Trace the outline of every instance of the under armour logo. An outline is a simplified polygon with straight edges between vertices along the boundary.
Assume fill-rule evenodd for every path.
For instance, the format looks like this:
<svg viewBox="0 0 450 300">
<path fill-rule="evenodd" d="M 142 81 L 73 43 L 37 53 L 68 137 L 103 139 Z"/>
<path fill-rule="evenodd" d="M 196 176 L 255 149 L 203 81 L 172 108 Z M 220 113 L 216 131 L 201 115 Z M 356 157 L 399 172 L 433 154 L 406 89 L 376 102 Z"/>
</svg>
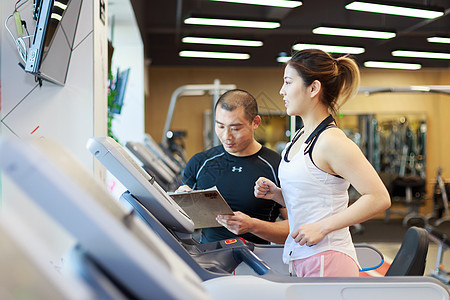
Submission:
<svg viewBox="0 0 450 300">
<path fill-rule="evenodd" d="M 239 172 L 242 172 L 242 167 L 238 167 L 240 168 L 233 166 L 232 168 L 232 172 L 237 172 L 235 171 Z"/>
</svg>

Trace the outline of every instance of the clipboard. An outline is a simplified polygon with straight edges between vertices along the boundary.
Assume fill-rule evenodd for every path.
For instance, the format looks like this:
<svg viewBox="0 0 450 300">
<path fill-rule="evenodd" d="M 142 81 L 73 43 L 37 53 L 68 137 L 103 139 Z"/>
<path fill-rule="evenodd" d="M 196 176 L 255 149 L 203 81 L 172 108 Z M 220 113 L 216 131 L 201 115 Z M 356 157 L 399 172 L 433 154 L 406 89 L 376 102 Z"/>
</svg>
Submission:
<svg viewBox="0 0 450 300">
<path fill-rule="evenodd" d="M 193 220 L 195 229 L 214 227 L 218 227 L 222 226 L 216 220 L 217 215 L 233 215 L 234 213 L 215 186 L 211 188 L 203 190 L 195 190 L 186 192 L 168 193 L 173 199 L 189 216 Z"/>
</svg>

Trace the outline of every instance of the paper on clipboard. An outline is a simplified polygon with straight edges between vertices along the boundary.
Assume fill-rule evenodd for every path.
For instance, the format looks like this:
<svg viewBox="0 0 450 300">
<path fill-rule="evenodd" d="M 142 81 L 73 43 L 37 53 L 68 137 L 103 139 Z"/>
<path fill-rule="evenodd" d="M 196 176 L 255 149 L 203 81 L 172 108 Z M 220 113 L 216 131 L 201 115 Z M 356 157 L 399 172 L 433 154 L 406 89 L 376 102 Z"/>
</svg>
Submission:
<svg viewBox="0 0 450 300">
<path fill-rule="evenodd" d="M 189 192 L 168 193 L 174 200 L 189 216 L 193 221 L 196 229 L 212 227 L 218 227 L 222 226 L 216 220 L 217 215 L 222 215 L 233 214 L 233 212 L 216 187 L 209 188 L 211 189 L 188 191 Z"/>
</svg>

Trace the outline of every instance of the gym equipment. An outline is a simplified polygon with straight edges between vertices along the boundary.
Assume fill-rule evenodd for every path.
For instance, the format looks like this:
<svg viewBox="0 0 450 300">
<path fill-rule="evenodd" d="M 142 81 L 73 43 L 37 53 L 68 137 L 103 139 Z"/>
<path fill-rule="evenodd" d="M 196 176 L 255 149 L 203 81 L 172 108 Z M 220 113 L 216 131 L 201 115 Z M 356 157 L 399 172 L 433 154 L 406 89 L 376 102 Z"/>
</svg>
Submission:
<svg viewBox="0 0 450 300">
<path fill-rule="evenodd" d="M 422 276 L 424 272 L 429 243 L 427 231 L 423 228 L 415 227 L 413 226 L 408 229 L 404 237 L 400 248 L 385 275 L 386 276 Z"/>
<path fill-rule="evenodd" d="M 395 211 L 391 209 L 386 210 L 385 217 L 387 223 L 391 214 L 405 214 L 402 223 L 405 227 L 411 224 L 424 227 L 426 223 L 426 218 L 419 213 L 419 207 L 425 204 L 425 187 L 426 183 L 425 179 L 415 175 L 407 175 L 405 176 L 399 176 L 393 179 L 388 188 L 390 192 L 393 202 L 399 202 L 407 207 L 406 212 L 402 211 Z"/>
<path fill-rule="evenodd" d="M 143 195 L 137 188 L 130 176 L 139 176 L 139 172 L 134 165 L 129 163 L 132 159 L 126 156 L 126 152 L 121 154 L 117 151 L 110 151 L 122 147 L 109 137 L 98 137 L 89 139 L 88 148 L 110 172 L 124 184 L 129 189 L 121 197 L 122 202 L 138 212 L 139 216 L 143 218 L 152 229 L 156 232 L 193 268 L 199 273 L 202 278 L 209 278 L 212 276 L 197 266 L 199 265 L 209 271 L 212 265 L 214 272 L 221 268 L 221 272 L 232 269 L 236 266 L 223 267 L 223 261 L 216 261 L 215 257 L 220 249 L 214 246 L 218 243 L 199 244 L 191 238 L 192 231 L 186 235 L 187 228 L 182 236 L 178 234 L 176 228 L 164 221 L 164 213 L 160 209 L 157 213 L 153 210 L 150 195 L 145 198 L 145 204 L 137 194 Z M 274 267 L 281 274 L 289 274 L 287 266 L 282 263 L 281 258 L 282 246 L 274 246 L 252 245 L 253 251 L 259 257 L 264 257 L 263 261 Z M 364 262 L 362 270 L 366 271 L 380 266 L 383 262 L 383 256 L 376 249 L 372 249 L 367 245 L 356 245 L 359 259 Z M 395 259 L 403 268 L 412 265 L 418 265 L 415 261 L 403 261 L 404 254 L 407 249 L 403 248 Z M 404 244 L 408 243 L 408 251 L 414 251 L 414 234 L 410 232 L 405 238 Z M 234 274 L 255 274 L 241 264 Z M 163 201 L 167 196 L 164 192 L 160 197 L 154 197 L 153 202 Z M 402 274 L 400 270 L 395 271 L 395 263 L 394 268 L 391 272 L 393 276 Z M 118 171 L 127 169 L 128 175 Z M 153 183 L 148 188 L 156 188 Z M 405 272 L 404 276 L 414 274 Z M 179 247 L 180 242 L 186 249 Z M 421 231 L 415 228 L 409 231 Z M 233 261 L 227 260 L 227 266 Z M 220 251 L 225 250 L 221 244 Z M 160 188 L 156 187 L 159 192 L 163 192 Z M 188 257 L 187 252 L 195 259 Z M 429 240 L 425 240 L 427 248 Z M 136 182 L 143 181 L 135 178 Z M 164 208 L 171 209 L 170 205 Z M 168 234 L 168 230 L 173 234 Z"/>
<path fill-rule="evenodd" d="M 427 217 L 427 221 L 428 225 L 437 227 L 447 221 L 450 221 L 449 209 L 448 204 L 449 204 L 448 199 L 448 194 L 450 190 L 450 183 L 444 183 L 441 174 L 443 170 L 439 167 L 437 171 L 436 182 L 434 186 L 433 201 L 433 212 Z"/>
<path fill-rule="evenodd" d="M 242 260 L 235 260 L 236 256 L 240 257 L 242 251 L 246 251 L 246 247 L 236 239 L 232 239 L 225 241 L 200 244 L 192 238 L 193 231 L 191 227 L 186 228 L 184 224 L 177 224 L 173 221 L 167 222 L 168 217 L 180 214 L 182 220 L 187 215 L 156 182 L 145 178 L 145 171 L 136 165 L 133 160 L 118 143 L 108 137 L 98 137 L 89 139 L 87 147 L 94 156 L 128 189 L 120 198 L 121 202 L 139 215 L 162 239 L 168 243 L 177 254 L 181 256 L 204 280 L 223 274 L 229 274 L 234 270 L 236 274 L 255 274 L 254 269 L 243 262 L 237 270 L 235 270 Z M 283 263 L 281 259 L 282 246 L 278 247 L 265 247 L 261 245 L 251 245 L 252 250 L 263 257 L 265 262 L 269 262 L 281 274 L 289 275 L 288 266 Z M 360 254 L 364 253 L 364 270 L 372 269 L 382 264 L 382 255 L 367 246 L 359 245 Z M 168 200 L 175 205 L 166 205 Z M 259 269 L 258 272 L 264 272 Z"/>
<path fill-rule="evenodd" d="M 219 79 L 215 79 L 213 84 L 186 85 L 178 87 L 172 94 L 166 119 L 164 126 L 162 138 L 161 143 L 164 147 L 168 147 L 168 140 L 167 133 L 169 132 L 175 108 L 177 102 L 180 97 L 189 96 L 201 96 L 207 93 L 212 96 L 211 103 L 211 107 L 213 111 L 215 105 L 219 98 L 221 94 L 228 90 L 234 89 L 237 87 L 233 84 L 229 84 L 225 85 L 221 84 Z M 215 135 L 213 130 L 209 134 L 209 138 L 214 146 L 219 144 L 218 137 Z M 214 128 L 215 120 L 214 114 L 211 114 L 211 120 L 212 128 Z"/>
<path fill-rule="evenodd" d="M 172 198 L 168 195 L 165 192 L 154 179 L 151 175 L 144 171 L 122 147 L 122 146 L 109 137 L 97 137 L 88 139 L 87 146 L 88 150 L 105 166 L 109 166 L 108 170 L 115 176 L 119 176 L 121 182 L 129 188 L 131 186 L 134 192 L 134 196 L 139 198 L 145 204 L 153 208 L 154 213 L 162 215 L 161 222 L 181 233 L 191 233 L 194 229 L 194 225 L 192 220 Z M 117 164 L 117 156 L 128 163 L 126 164 Z M 155 198 L 162 198 L 162 201 L 154 201 Z M 169 214 L 165 213 L 169 210 Z M 175 209 L 168 209 L 172 207 Z"/>
<path fill-rule="evenodd" d="M 50 250 L 47 245 L 37 238 L 34 232 L 20 221 L 20 215 L 10 211 L 2 211 L 0 219 L 0 299 L 12 299 L 27 298 L 32 299 L 91 300 L 98 299 L 98 295 L 86 284 L 67 270 L 68 271 L 59 269 L 44 258 L 52 257 Z"/>
<path fill-rule="evenodd" d="M 185 167 L 185 163 L 179 161 L 175 159 L 175 157 L 166 153 L 162 147 L 154 141 L 154 140 L 149 134 L 145 134 L 144 141 L 145 145 L 160 159 L 177 175 L 181 174 L 182 169 Z"/>
<path fill-rule="evenodd" d="M 130 211 L 135 211 L 161 238 L 197 272 L 202 279 L 209 279 L 213 277 L 230 274 L 242 261 L 240 252 L 249 250 L 240 239 L 232 239 L 224 241 L 205 244 L 198 243 L 191 237 L 194 230 L 194 224 L 190 217 L 183 210 L 159 185 L 155 180 L 138 165 L 134 161 L 122 147 L 110 137 L 96 137 L 88 139 L 87 148 L 128 190 L 119 198 Z M 263 264 L 255 256 L 256 264 Z M 252 252 L 246 256 L 254 256 Z"/>
<path fill-rule="evenodd" d="M 177 175 L 160 159 L 147 147 L 141 143 L 128 141 L 126 144 L 126 148 L 136 157 L 141 161 L 145 170 L 152 175 L 163 188 L 168 191 L 174 191 L 180 184 Z"/>
<path fill-rule="evenodd" d="M 334 299 L 338 298 L 347 300 L 360 299 L 362 294 L 369 299 L 396 299 L 403 297 L 414 300 L 423 299 L 449 299 L 449 291 L 435 278 L 418 277 L 328 278 L 298 278 L 281 276 L 269 271 L 264 276 L 220 276 L 204 281 L 152 231 L 133 214 L 129 214 L 71 155 L 56 144 L 44 139 L 30 144 L 17 139 L 0 142 L 0 168 L 45 211 L 79 241 L 79 246 L 74 251 L 81 258 L 78 262 L 89 275 L 82 277 L 93 286 L 102 290 L 109 299 L 229 299 L 231 292 L 233 299 L 241 300 L 252 298 L 267 299 L 282 299 L 303 298 Z"/>
<path fill-rule="evenodd" d="M 269 267 L 277 273 L 287 276 L 293 276 L 289 272 L 289 266 L 282 261 L 282 256 L 284 245 L 275 244 L 277 245 L 254 245 L 253 252 L 257 257 L 266 262 Z M 358 261 L 361 267 L 359 271 L 362 272 L 378 269 L 384 262 L 384 256 L 379 250 L 372 246 L 367 244 L 362 243 L 360 244 L 354 244 Z M 246 263 L 240 263 L 234 271 L 233 274 L 238 275 L 257 275 Z"/>
<path fill-rule="evenodd" d="M 426 227 L 429 234 L 430 239 L 437 243 L 438 247 L 436 260 L 435 269 L 430 271 L 431 276 L 435 277 L 441 281 L 446 284 L 450 284 L 449 272 L 444 269 L 443 260 L 444 252 L 450 248 L 450 241 L 446 234 L 442 233 L 431 227 Z"/>
<path fill-rule="evenodd" d="M 162 241 L 137 217 L 128 213 L 108 192 L 71 154 L 56 143 L 48 139 L 35 140 L 29 144 L 17 139 L 0 142 L 0 167 L 42 209 L 76 239 L 79 245 L 73 254 L 78 254 L 82 276 L 101 295 L 107 295 L 102 299 L 211 299 L 202 286 L 200 278 Z"/>
</svg>

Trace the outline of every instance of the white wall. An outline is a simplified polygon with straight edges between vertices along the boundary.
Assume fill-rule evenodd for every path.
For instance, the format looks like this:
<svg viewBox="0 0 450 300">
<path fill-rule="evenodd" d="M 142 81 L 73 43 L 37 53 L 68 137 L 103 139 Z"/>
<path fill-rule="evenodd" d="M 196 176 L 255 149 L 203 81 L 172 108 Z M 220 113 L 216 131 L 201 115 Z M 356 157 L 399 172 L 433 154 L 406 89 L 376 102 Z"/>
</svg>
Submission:
<svg viewBox="0 0 450 300">
<path fill-rule="evenodd" d="M 2 83 L 1 76 L 2 60 L 1 62 L 2 53 L 1 44 L 0 46 L 0 115 L 1 113 L 2 100 L 1 93 L 1 89 Z M 2 204 L 2 174 L 0 171 L 0 210 L 1 212 Z M 3 13 L 2 15 L 3 9 L 2 5 L 0 3 L 0 16 L 2 21 L 3 19 Z M 0 41 L 2 41 L 3 34 L 3 30 L 0 30 Z M 0 138 L 2 135 L 2 126 L 0 126 Z"/>
<path fill-rule="evenodd" d="M 131 4 L 128 0 L 115 0 L 108 8 L 108 38 L 112 42 L 114 49 L 112 60 L 112 71 L 115 75 L 118 69 L 122 71 L 130 67 L 130 71 L 125 94 L 123 107 L 120 115 L 116 115 L 112 124 L 112 130 L 121 145 L 125 146 L 127 141 L 140 142 L 144 141 L 145 124 L 144 123 L 144 61 L 143 44 Z M 107 178 L 107 184 L 110 190 L 117 198 L 126 190 L 115 177 L 108 173 Z"/>
<path fill-rule="evenodd" d="M 123 106 L 121 114 L 114 119 L 112 129 L 121 144 L 127 141 L 143 141 L 144 136 L 144 61 L 143 44 L 133 11 L 129 0 L 116 0 L 109 8 L 108 12 L 109 18 L 108 38 L 112 41 L 114 52 L 112 59 L 112 69 L 114 74 L 117 69 L 124 70 L 130 67 L 130 72 Z"/>
<path fill-rule="evenodd" d="M 106 33 L 107 17 L 104 23 L 99 19 L 99 1 L 83 1 L 75 42 L 65 86 L 59 86 L 44 81 L 42 87 L 38 86 L 33 76 L 24 72 L 17 64 L 20 60 L 13 41 L 3 25 L 5 20 L 13 11 L 16 0 L 2 0 L 0 8 L 1 12 L 1 50 L 0 65 L 1 101 L 0 122 L 1 138 L 16 138 L 25 139 L 32 136 L 54 139 L 74 154 L 84 166 L 90 170 L 98 177 L 104 177 L 102 169 L 94 161 L 93 157 L 85 147 L 88 137 L 106 135 L 106 111 L 107 41 Z M 55 252 L 53 264 L 58 266 L 61 255 L 73 244 L 72 238 L 57 226 L 39 209 L 11 182 L 3 175 L 2 180 L 2 205 L 0 213 L 4 214 L 10 212 L 22 216 L 27 225 L 32 228 L 41 239 L 52 245 Z M 20 8 L 22 19 L 26 20 L 30 34 L 34 31 L 35 23 L 31 18 L 32 0 Z M 15 32 L 13 18 L 10 23 L 10 28 Z"/>
</svg>

